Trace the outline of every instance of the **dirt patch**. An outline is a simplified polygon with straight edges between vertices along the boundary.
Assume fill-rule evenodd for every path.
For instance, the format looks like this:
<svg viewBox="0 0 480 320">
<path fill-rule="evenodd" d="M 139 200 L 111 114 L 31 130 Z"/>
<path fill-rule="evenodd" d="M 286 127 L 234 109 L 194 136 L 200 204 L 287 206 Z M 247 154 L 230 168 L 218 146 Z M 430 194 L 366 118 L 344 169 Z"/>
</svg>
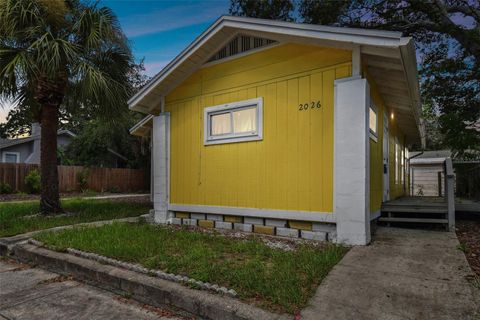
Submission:
<svg viewBox="0 0 480 320">
<path fill-rule="evenodd" d="M 10 258 L 4 256 L 0 256 L 0 261 L 5 264 L 7 264 L 15 268 L 13 269 L 6 270 L 6 271 L 11 272 L 21 271 L 23 270 L 30 269 L 31 267 L 31 266 L 19 262 Z M 0 272 L 4 272 L 5 271 L 0 271 Z"/>
<path fill-rule="evenodd" d="M 298 247 L 307 244 L 321 249 L 330 245 L 330 243 L 319 241 L 309 240 L 301 238 L 289 238 L 276 236 L 272 236 L 263 234 L 224 229 L 204 228 L 198 226 L 174 225 L 163 226 L 175 230 L 184 230 L 192 232 L 199 232 L 241 240 L 248 240 L 257 239 L 261 240 L 264 244 L 273 249 L 278 249 L 284 251 L 294 251 L 298 249 Z"/>
<path fill-rule="evenodd" d="M 61 276 L 63 275 L 49 279 L 43 280 L 37 283 L 37 285 L 54 283 L 58 283 L 68 281 L 72 281 L 73 279 L 73 277 L 71 276 Z"/>
<path fill-rule="evenodd" d="M 461 244 L 459 249 L 463 251 L 473 271 L 476 275 L 480 277 L 480 218 L 475 220 L 464 220 L 456 221 L 457 236 Z"/>
<path fill-rule="evenodd" d="M 150 305 L 141 303 L 134 300 L 128 297 L 116 296 L 115 295 L 114 299 L 122 303 L 131 305 L 135 307 L 140 308 L 150 313 L 152 313 L 160 317 L 171 318 L 186 320 L 193 320 L 196 318 L 194 317 L 183 317 L 178 314 L 183 312 L 179 311 L 181 312 L 175 312 L 171 310 Z"/>
</svg>

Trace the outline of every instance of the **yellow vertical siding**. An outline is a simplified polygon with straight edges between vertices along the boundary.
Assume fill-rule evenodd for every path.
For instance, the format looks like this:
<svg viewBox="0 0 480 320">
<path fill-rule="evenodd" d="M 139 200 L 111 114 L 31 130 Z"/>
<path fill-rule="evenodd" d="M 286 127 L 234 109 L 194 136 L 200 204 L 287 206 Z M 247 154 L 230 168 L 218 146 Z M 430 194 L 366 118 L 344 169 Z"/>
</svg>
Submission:
<svg viewBox="0 0 480 320">
<path fill-rule="evenodd" d="M 171 112 L 171 156 L 170 203 L 182 204 L 228 206 L 325 212 L 333 212 L 333 123 L 334 79 L 351 76 L 351 52 L 344 50 L 328 49 L 310 46 L 289 44 L 279 46 L 253 54 L 200 69 L 166 97 L 166 111 Z M 257 141 L 203 146 L 203 111 L 205 107 L 248 99 L 262 97 L 264 102 L 263 113 L 263 140 Z M 303 111 L 298 110 L 299 103 L 310 103 L 319 100 L 322 108 Z"/>
</svg>

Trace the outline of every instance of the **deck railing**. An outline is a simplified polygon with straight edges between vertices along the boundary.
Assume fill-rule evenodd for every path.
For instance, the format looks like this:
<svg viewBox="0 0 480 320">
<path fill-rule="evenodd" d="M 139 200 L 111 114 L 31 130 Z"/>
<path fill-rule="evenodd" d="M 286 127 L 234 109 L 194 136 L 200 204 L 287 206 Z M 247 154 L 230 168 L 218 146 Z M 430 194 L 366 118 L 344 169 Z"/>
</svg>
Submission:
<svg viewBox="0 0 480 320">
<path fill-rule="evenodd" d="M 455 180 L 455 176 L 454 172 L 451 158 L 446 158 L 444 165 L 444 170 L 445 174 L 444 177 L 445 181 L 444 186 L 445 190 L 444 195 L 448 210 L 448 227 L 450 231 L 455 231 L 455 197 L 454 192 Z"/>
</svg>

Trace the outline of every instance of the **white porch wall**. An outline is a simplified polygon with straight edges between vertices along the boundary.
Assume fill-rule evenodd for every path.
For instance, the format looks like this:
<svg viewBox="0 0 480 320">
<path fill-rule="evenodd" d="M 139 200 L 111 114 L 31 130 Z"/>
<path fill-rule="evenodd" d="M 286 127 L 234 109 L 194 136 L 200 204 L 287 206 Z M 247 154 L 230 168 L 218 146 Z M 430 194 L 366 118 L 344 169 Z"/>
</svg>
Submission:
<svg viewBox="0 0 480 320">
<path fill-rule="evenodd" d="M 371 241 L 370 229 L 369 189 L 370 185 L 369 176 L 369 129 L 368 122 L 369 100 L 369 86 L 367 80 L 359 77 L 337 80 L 335 84 L 334 129 L 334 211 L 337 221 L 337 242 L 352 245 L 366 245 Z"/>
<path fill-rule="evenodd" d="M 160 115 L 153 118 L 152 143 L 153 148 L 152 152 L 153 156 L 152 166 L 153 180 L 153 190 L 154 216 L 154 221 L 157 223 L 168 223 L 173 216 L 168 212 L 169 192 L 169 165 L 170 143 L 170 113 L 161 113 Z"/>
</svg>

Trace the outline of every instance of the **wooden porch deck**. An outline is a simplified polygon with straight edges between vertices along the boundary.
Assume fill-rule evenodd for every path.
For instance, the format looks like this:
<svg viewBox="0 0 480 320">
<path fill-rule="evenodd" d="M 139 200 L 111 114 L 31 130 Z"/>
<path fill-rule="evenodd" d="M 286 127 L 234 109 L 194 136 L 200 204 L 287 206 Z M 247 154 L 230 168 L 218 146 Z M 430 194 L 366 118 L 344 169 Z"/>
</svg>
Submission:
<svg viewBox="0 0 480 320">
<path fill-rule="evenodd" d="M 444 197 L 406 196 L 394 200 L 388 201 L 382 204 L 382 214 L 378 221 L 389 225 L 393 223 L 400 223 L 405 224 L 409 223 L 443 225 L 448 229 L 449 224 L 448 207 L 448 203 Z M 480 214 L 480 201 L 476 201 L 456 198 L 454 210 L 457 212 L 464 212 Z"/>
<path fill-rule="evenodd" d="M 380 222 L 384 222 L 388 224 L 395 223 L 438 224 L 446 226 L 448 229 L 448 205 L 445 199 L 441 197 L 402 197 L 397 199 L 386 202 L 382 204 L 382 215 L 379 219 Z"/>
</svg>

